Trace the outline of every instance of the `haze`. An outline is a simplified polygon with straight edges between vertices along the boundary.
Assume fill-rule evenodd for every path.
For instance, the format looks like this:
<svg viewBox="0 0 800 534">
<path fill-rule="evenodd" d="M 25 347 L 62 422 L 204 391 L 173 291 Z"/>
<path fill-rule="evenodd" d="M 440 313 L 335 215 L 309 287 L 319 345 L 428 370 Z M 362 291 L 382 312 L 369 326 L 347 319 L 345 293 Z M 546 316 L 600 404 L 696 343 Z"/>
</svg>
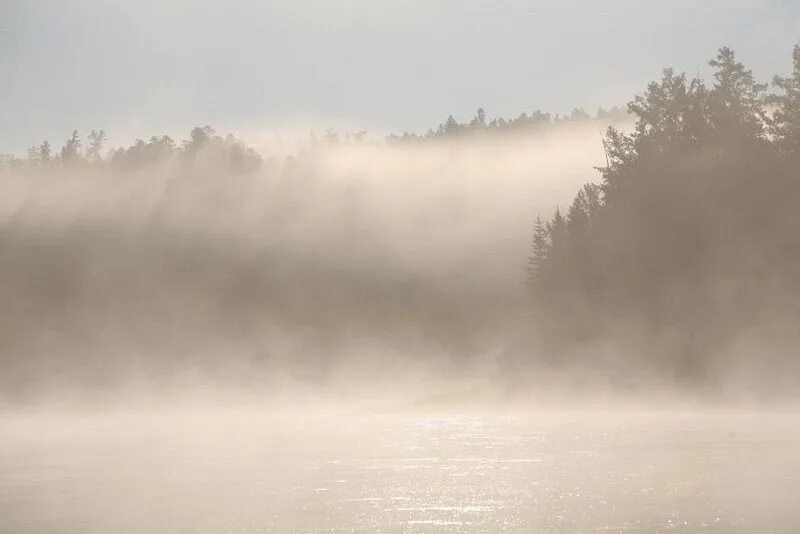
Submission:
<svg viewBox="0 0 800 534">
<path fill-rule="evenodd" d="M 800 522 L 795 499 L 800 492 L 800 397 L 800 7 L 792 1 L 664 2 L 322 2 L 0 1 L 0 533 L 215 532 L 787 532 Z"/>
</svg>

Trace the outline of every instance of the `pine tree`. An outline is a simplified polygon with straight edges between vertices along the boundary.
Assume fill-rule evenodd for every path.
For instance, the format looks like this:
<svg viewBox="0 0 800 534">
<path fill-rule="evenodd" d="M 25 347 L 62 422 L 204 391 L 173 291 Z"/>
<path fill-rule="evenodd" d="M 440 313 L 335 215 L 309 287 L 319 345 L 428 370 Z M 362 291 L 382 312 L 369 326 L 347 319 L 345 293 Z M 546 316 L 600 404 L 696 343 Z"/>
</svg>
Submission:
<svg viewBox="0 0 800 534">
<path fill-rule="evenodd" d="M 716 82 L 710 95 L 711 118 L 718 136 L 723 138 L 744 137 L 754 139 L 762 136 L 764 119 L 763 108 L 763 94 L 768 85 L 756 82 L 751 70 L 745 69 L 742 63 L 737 61 L 733 50 L 727 47 L 721 47 L 716 58 L 709 61 L 709 65 L 716 69 L 714 75 Z"/>
<path fill-rule="evenodd" d="M 474 129 L 485 129 L 487 125 L 486 122 L 486 113 L 483 108 L 479 108 L 476 113 L 476 116 L 472 119 L 470 123 L 470 127 Z"/>
<path fill-rule="evenodd" d="M 602 201 L 601 197 L 602 191 L 601 187 L 593 183 L 588 183 L 583 186 L 582 190 L 584 197 L 586 213 L 588 217 L 590 226 L 594 224 L 602 208 Z"/>
<path fill-rule="evenodd" d="M 101 159 L 100 152 L 107 138 L 105 131 L 102 129 L 98 130 L 91 130 L 88 136 L 89 145 L 86 151 L 86 156 L 92 161 L 97 161 Z"/>
<path fill-rule="evenodd" d="M 567 228 L 565 219 L 561 213 L 560 208 L 557 207 L 552 220 L 548 224 L 548 233 L 550 237 L 551 251 L 560 250 L 566 240 Z"/>
<path fill-rule="evenodd" d="M 61 159 L 64 164 L 69 165 L 76 162 L 81 158 L 80 154 L 81 140 L 77 130 L 74 130 L 71 136 L 67 140 L 61 151 Z"/>
<path fill-rule="evenodd" d="M 589 224 L 589 217 L 586 208 L 586 199 L 584 191 L 580 190 L 574 199 L 567 214 L 566 224 L 568 237 L 574 239 L 579 239 L 584 237 L 588 230 Z"/>
<path fill-rule="evenodd" d="M 548 259 L 550 252 L 550 246 L 549 233 L 546 225 L 542 220 L 538 215 L 535 220 L 531 246 L 533 254 L 529 257 L 528 270 L 529 281 L 535 282 L 541 279 L 543 269 Z"/>
<path fill-rule="evenodd" d="M 793 70 L 792 75 L 787 77 L 774 76 L 773 84 L 782 91 L 782 94 L 769 96 L 768 102 L 776 107 L 770 121 L 770 129 L 779 147 L 783 150 L 791 152 L 800 152 L 800 45 L 795 45 L 793 52 Z"/>
<path fill-rule="evenodd" d="M 439 128 L 439 135 L 448 136 L 454 135 L 458 132 L 459 128 L 459 124 L 452 115 L 448 115 L 446 121 Z"/>
<path fill-rule="evenodd" d="M 52 157 L 52 149 L 50 143 L 46 140 L 39 146 L 39 153 L 40 159 L 44 162 L 49 162 Z"/>
<path fill-rule="evenodd" d="M 28 149 L 27 154 L 27 158 L 28 162 L 35 164 L 41 159 L 40 151 L 40 147 L 38 145 L 34 145 Z"/>
</svg>

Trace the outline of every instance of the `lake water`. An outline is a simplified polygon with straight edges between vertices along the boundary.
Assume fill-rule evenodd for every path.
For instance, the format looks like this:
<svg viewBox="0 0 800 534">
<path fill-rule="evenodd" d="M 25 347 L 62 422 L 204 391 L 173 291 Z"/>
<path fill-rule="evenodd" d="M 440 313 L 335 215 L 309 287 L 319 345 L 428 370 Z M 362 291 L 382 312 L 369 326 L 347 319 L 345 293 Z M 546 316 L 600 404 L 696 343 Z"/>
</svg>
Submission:
<svg viewBox="0 0 800 534">
<path fill-rule="evenodd" d="M 523 416 L 385 417 L 335 416 L 323 417 L 263 416 L 252 411 L 240 412 L 86 416 L 0 415 L 0 533 L 79 533 L 434 532 L 788 532 L 800 529 L 800 415 L 768 413 L 731 414 L 642 412 L 553 413 Z"/>
</svg>

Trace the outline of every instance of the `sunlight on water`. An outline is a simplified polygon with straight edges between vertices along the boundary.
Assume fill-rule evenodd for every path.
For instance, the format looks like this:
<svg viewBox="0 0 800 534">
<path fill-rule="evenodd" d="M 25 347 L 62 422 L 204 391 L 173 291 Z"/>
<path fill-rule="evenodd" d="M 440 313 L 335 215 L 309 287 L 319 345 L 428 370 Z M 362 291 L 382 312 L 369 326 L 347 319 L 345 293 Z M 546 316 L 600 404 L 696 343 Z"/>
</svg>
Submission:
<svg viewBox="0 0 800 534">
<path fill-rule="evenodd" d="M 790 415 L 652 415 L 632 414 L 602 415 L 553 414 L 526 418 L 338 418 L 303 420 L 254 416 L 133 417 L 121 416 L 82 419 L 59 426 L 35 418 L 5 417 L 0 453 L 0 530 L 5 533 L 28 532 L 98 533 L 115 532 L 603 532 L 705 531 L 740 532 L 783 531 L 800 520 L 794 497 L 800 494 L 800 418 Z"/>
</svg>

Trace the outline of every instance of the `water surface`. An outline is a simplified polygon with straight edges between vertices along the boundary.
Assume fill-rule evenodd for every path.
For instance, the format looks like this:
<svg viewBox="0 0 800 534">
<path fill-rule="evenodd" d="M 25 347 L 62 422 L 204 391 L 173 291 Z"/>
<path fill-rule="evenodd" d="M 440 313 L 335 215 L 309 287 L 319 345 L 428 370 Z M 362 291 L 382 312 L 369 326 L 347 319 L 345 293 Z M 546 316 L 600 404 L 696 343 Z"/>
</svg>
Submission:
<svg viewBox="0 0 800 534">
<path fill-rule="evenodd" d="M 0 533 L 80 533 L 389 532 L 789 532 L 800 523 L 800 416 L 788 414 L 743 413 L 737 414 L 598 413 L 544 414 L 521 417 L 487 416 L 429 417 L 280 417 L 231 411 L 217 414 L 69 416 L 7 415 L 0 418 Z"/>
</svg>

